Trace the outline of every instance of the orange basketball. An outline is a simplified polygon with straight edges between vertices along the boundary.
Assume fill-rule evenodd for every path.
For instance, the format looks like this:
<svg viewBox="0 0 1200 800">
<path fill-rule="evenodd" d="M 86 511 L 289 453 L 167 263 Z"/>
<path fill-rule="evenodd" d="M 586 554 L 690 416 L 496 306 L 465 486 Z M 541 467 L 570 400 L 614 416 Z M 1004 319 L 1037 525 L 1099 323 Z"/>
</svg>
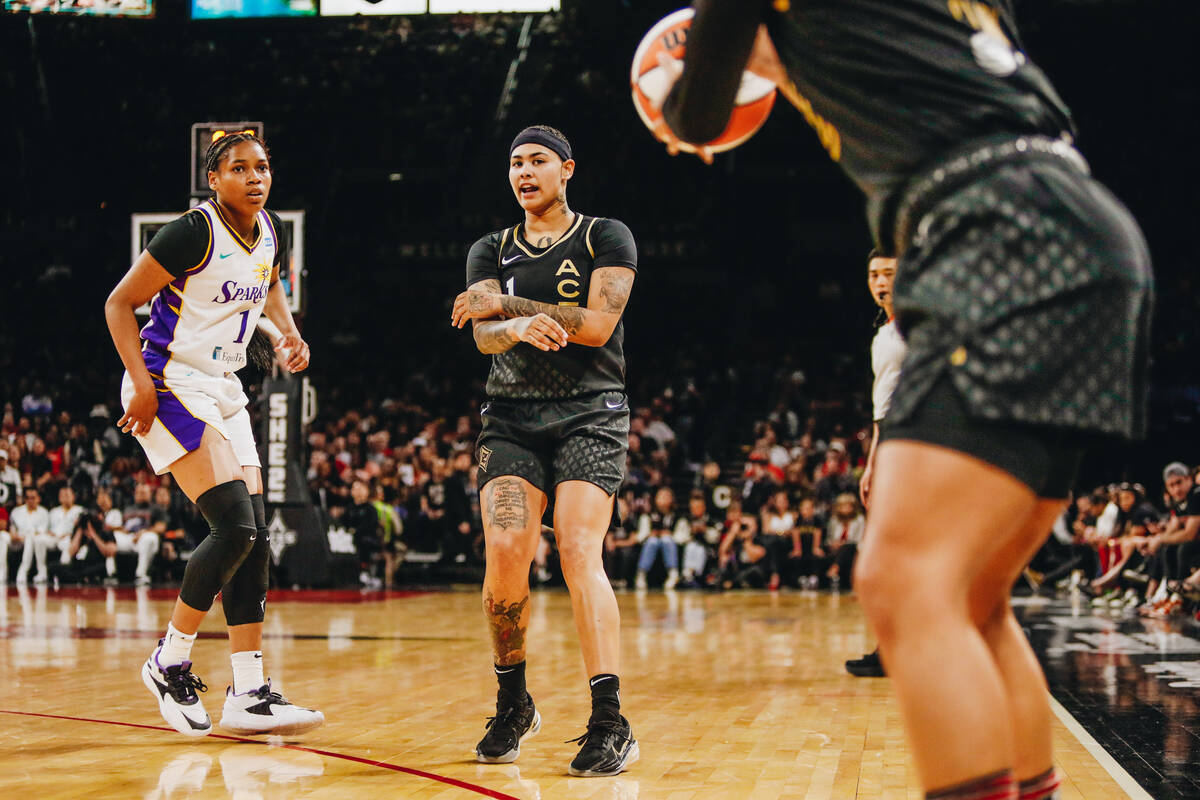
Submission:
<svg viewBox="0 0 1200 800">
<path fill-rule="evenodd" d="M 682 59 L 685 51 L 686 39 L 694 13 L 690 7 L 672 13 L 655 24 L 642 39 L 635 53 L 631 71 L 631 85 L 634 106 L 643 123 L 652 131 L 662 118 L 658 110 L 670 89 L 670 74 L 659 64 L 658 57 L 663 52 L 677 60 Z M 729 122 L 724 132 L 708 145 L 715 153 L 733 148 L 750 138 L 762 125 L 769 115 L 775 101 L 776 87 L 771 81 L 749 72 L 744 72 Z M 694 153 L 696 148 L 682 143 L 681 150 Z"/>
</svg>

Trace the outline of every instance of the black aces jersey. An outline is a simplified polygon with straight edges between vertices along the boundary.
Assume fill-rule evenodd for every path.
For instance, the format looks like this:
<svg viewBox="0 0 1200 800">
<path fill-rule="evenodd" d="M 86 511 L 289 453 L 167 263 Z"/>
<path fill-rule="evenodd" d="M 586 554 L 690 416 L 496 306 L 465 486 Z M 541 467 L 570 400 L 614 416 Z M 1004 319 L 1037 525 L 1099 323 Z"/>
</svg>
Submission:
<svg viewBox="0 0 1200 800">
<path fill-rule="evenodd" d="M 593 269 L 607 267 L 637 268 L 636 245 L 628 228 L 618 220 L 578 215 L 561 239 L 542 249 L 525 240 L 523 224 L 485 235 L 472 246 L 467 257 L 466 286 L 490 279 L 498 281 L 504 294 L 553 305 L 586 306 Z M 503 353 L 494 354 L 486 389 L 489 398 L 545 400 L 586 396 L 609 391 L 624 391 L 623 319 L 604 346 L 594 347 L 571 343 L 559 351 L 542 351 L 524 342 Z"/>
<path fill-rule="evenodd" d="M 765 22 L 791 82 L 779 90 L 799 109 L 829 154 L 868 196 L 868 217 L 877 239 L 891 240 L 891 206 L 906 179 L 969 140 L 1001 134 L 1060 136 L 1073 133 L 1071 115 L 1044 74 L 1023 54 L 1008 0 L 708 0 L 704 21 L 689 33 L 685 72 L 665 106 L 668 122 L 677 132 L 722 130 L 758 23 Z"/>
</svg>

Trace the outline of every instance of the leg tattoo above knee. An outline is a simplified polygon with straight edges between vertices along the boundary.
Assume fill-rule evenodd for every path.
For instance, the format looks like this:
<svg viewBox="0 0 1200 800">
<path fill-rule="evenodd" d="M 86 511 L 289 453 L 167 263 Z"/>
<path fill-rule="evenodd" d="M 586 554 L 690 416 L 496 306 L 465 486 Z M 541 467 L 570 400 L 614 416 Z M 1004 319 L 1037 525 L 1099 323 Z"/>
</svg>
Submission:
<svg viewBox="0 0 1200 800">
<path fill-rule="evenodd" d="M 487 484 L 491 491 L 491 499 L 488 519 L 491 529 L 502 531 L 525 529 L 529 524 L 530 512 L 526 495 L 518 478 L 498 478 Z"/>
</svg>

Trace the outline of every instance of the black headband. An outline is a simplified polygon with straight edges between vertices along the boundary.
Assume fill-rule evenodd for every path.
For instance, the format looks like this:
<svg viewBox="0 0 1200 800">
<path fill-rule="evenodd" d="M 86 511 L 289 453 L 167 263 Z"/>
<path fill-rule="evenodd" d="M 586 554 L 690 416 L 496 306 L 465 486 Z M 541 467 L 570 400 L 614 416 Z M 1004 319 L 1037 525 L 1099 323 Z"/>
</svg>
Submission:
<svg viewBox="0 0 1200 800">
<path fill-rule="evenodd" d="M 526 143 L 534 143 L 544 145 L 559 156 L 563 162 L 572 159 L 572 152 L 568 142 L 542 129 L 534 127 L 528 127 L 520 132 L 513 141 L 510 147 L 510 155 L 519 146 Z"/>
</svg>

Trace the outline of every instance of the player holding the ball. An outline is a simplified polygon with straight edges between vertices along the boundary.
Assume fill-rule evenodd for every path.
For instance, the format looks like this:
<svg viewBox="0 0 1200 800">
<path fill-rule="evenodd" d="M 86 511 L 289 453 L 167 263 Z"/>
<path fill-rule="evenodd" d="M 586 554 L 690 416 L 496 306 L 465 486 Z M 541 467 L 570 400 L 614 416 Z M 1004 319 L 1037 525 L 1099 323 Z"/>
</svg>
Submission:
<svg viewBox="0 0 1200 800">
<path fill-rule="evenodd" d="M 614 496 L 623 478 L 631 417 L 624 386 L 623 313 L 636 274 L 637 252 L 631 232 L 618 220 L 582 215 L 568 208 L 565 191 L 577 165 L 565 135 L 542 124 L 520 131 L 509 148 L 508 179 L 525 219 L 518 225 L 485 235 L 472 246 L 467 257 L 467 289 L 454 300 L 451 323 L 460 328 L 472 320 L 476 348 L 493 356 L 477 449 L 480 498 L 486 549 L 483 607 L 492 631 L 494 667 L 498 682 L 496 711 L 475 751 L 479 762 L 508 763 L 518 758 L 521 742 L 539 731 L 541 718 L 525 685 L 526 637 L 529 615 L 529 574 L 549 502 L 564 576 L 569 589 L 592 698 L 592 710 L 578 755 L 569 766 L 571 776 L 615 776 L 640 757 L 629 721 L 619 712 L 619 609 L 602 562 L 603 540 L 612 520 Z"/>
<path fill-rule="evenodd" d="M 1040 800 L 1057 796 L 1046 682 L 1008 602 L 1012 585 L 1061 512 L 1086 446 L 1102 437 L 1140 438 L 1144 433 L 1148 334 L 1153 282 L 1146 244 L 1131 214 L 1096 180 L 1074 145 L 1072 117 L 1043 72 L 1022 52 L 1009 2 L 1000 0 L 705 0 L 696 3 L 684 63 L 665 103 L 660 136 L 674 150 L 681 142 L 701 146 L 721 135 L 746 68 L 776 83 L 814 128 L 822 145 L 864 192 L 875 243 L 899 256 L 893 305 L 909 348 L 881 435 L 871 493 L 872 513 L 854 581 L 895 685 L 926 797 Z M 1099 376 L 1087 353 L 1105 352 Z"/>
</svg>

